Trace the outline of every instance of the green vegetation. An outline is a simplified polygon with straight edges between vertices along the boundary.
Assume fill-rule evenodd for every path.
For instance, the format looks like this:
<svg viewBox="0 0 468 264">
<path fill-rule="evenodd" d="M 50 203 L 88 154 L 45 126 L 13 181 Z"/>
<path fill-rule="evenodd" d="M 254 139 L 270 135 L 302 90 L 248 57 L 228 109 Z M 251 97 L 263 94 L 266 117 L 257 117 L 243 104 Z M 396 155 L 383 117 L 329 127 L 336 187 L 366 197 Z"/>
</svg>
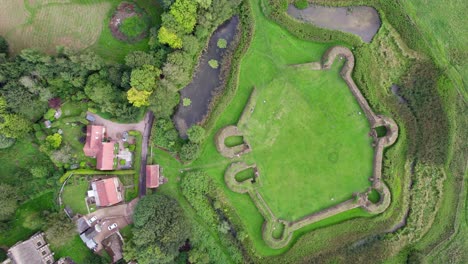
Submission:
<svg viewBox="0 0 468 264">
<path fill-rule="evenodd" d="M 54 193 L 49 191 L 44 193 L 43 193 L 19 206 L 15 213 L 15 218 L 10 223 L 9 228 L 2 230 L 0 238 L 0 245 L 12 246 L 18 241 L 27 239 L 27 238 L 43 228 L 45 223 L 42 212 L 55 208 L 54 203 Z"/>
<path fill-rule="evenodd" d="M 226 146 L 231 147 L 243 144 L 244 140 L 243 136 L 230 136 L 232 137 L 227 137 L 224 143 L 225 143 Z"/>
<path fill-rule="evenodd" d="M 125 35 L 131 38 L 138 36 L 143 33 L 148 29 L 148 26 L 146 22 L 141 16 L 136 15 L 123 20 L 123 21 L 119 28 L 120 31 Z"/>
<path fill-rule="evenodd" d="M 183 101 L 183 106 L 187 107 L 191 105 L 191 99 L 189 98 L 183 98 L 182 103 Z"/>
<path fill-rule="evenodd" d="M 66 207 L 68 206 L 75 214 L 78 213 L 84 215 L 88 214 L 88 211 L 85 200 L 87 196 L 87 192 L 89 185 L 88 181 L 86 177 L 72 177 L 67 183 L 65 187 L 62 195 L 63 203 Z"/>
<path fill-rule="evenodd" d="M 299 9 L 306 9 L 309 5 L 308 0 L 295 0 L 294 2 L 294 6 Z"/>
<path fill-rule="evenodd" d="M 213 59 L 212 59 L 208 61 L 208 65 L 209 64 L 211 68 L 216 69 L 219 67 L 219 62 L 217 60 Z"/>
<path fill-rule="evenodd" d="M 226 39 L 221 38 L 219 39 L 218 39 L 217 43 L 217 47 L 223 49 L 225 49 L 227 47 L 227 43 Z"/>
</svg>

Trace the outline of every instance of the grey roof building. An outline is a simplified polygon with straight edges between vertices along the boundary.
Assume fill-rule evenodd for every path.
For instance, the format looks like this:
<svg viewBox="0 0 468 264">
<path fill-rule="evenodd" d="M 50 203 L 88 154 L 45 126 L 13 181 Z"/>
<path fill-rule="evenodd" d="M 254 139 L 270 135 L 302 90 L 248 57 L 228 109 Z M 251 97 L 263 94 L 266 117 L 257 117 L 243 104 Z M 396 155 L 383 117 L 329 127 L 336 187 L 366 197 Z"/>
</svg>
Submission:
<svg viewBox="0 0 468 264">
<path fill-rule="evenodd" d="M 50 264 L 54 263 L 54 259 L 53 254 L 45 240 L 44 233 L 37 233 L 29 239 L 25 241 L 21 241 L 17 243 L 9 249 L 7 255 L 8 259 L 3 262 L 4 264 L 8 263 L 17 264 Z"/>
</svg>

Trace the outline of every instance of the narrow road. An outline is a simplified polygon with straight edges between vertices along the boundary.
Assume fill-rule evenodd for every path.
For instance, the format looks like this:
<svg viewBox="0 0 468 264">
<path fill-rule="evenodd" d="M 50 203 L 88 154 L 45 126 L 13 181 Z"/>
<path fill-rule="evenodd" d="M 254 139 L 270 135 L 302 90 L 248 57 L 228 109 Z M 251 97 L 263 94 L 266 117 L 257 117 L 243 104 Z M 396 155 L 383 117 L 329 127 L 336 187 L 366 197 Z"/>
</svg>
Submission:
<svg viewBox="0 0 468 264">
<path fill-rule="evenodd" d="M 153 112 L 149 111 L 148 111 L 145 116 L 144 122 L 145 124 L 144 131 L 142 137 L 142 141 L 141 162 L 140 166 L 139 189 L 139 197 L 141 198 L 145 196 L 146 194 L 146 171 L 147 157 L 149 140 L 151 135 L 151 132 L 154 116 Z"/>
</svg>

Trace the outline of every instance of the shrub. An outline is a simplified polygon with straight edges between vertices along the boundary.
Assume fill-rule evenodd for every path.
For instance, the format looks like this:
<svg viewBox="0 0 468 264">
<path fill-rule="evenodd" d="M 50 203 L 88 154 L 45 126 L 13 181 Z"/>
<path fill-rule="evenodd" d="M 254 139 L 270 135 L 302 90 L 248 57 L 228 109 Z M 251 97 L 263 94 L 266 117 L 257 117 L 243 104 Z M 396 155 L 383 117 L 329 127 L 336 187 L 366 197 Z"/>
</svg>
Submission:
<svg viewBox="0 0 468 264">
<path fill-rule="evenodd" d="M 217 60 L 213 59 L 211 61 L 210 59 L 208 63 L 211 68 L 216 69 L 219 67 L 219 62 Z"/>
<path fill-rule="evenodd" d="M 205 136 L 205 129 L 200 126 L 196 125 L 188 129 L 187 133 L 188 137 L 191 142 L 199 144 L 200 143 L 204 140 Z"/>
<path fill-rule="evenodd" d="M 53 121 L 54 120 L 54 116 L 56 112 L 56 110 L 52 108 L 50 109 L 45 113 L 44 118 L 45 119 Z"/>
<path fill-rule="evenodd" d="M 183 101 L 182 102 L 184 107 L 187 107 L 191 105 L 191 99 L 189 98 L 183 98 Z"/>
<path fill-rule="evenodd" d="M 134 150 L 135 152 L 136 146 L 133 144 L 128 146 L 129 151 L 133 152 Z"/>
<path fill-rule="evenodd" d="M 137 37 L 148 29 L 148 25 L 142 16 L 136 15 L 131 17 L 124 19 L 120 26 L 119 25 L 119 30 L 125 35 L 130 38 Z"/>
<path fill-rule="evenodd" d="M 307 0 L 295 0 L 294 5 L 296 8 L 301 9 L 306 9 L 308 6 L 309 5 Z"/>
<path fill-rule="evenodd" d="M 227 40 L 222 38 L 221 38 L 219 39 L 218 39 L 217 43 L 217 47 L 220 48 L 225 49 L 227 46 Z"/>
<path fill-rule="evenodd" d="M 15 142 L 15 139 L 11 138 L 9 138 L 0 134 L 0 149 L 5 149 L 12 146 Z"/>
<path fill-rule="evenodd" d="M 184 161 L 191 161 L 195 159 L 196 159 L 199 153 L 199 145 L 195 143 L 191 142 L 188 143 L 182 146 L 180 153 L 180 158 Z"/>
<path fill-rule="evenodd" d="M 124 164 L 125 166 L 126 162 L 124 159 L 120 159 L 122 160 L 119 160 L 119 164 L 123 166 Z"/>
</svg>

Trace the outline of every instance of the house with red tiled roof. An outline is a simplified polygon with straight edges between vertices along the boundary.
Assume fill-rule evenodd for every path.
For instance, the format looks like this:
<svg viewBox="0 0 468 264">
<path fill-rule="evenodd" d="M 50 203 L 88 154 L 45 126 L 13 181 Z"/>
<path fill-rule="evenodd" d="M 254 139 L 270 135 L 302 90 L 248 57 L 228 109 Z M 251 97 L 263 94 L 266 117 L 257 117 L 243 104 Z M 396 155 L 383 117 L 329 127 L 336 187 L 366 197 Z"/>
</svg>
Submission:
<svg viewBox="0 0 468 264">
<path fill-rule="evenodd" d="M 123 201 L 123 194 L 122 196 L 123 187 L 118 177 L 114 177 L 95 181 L 91 183 L 92 191 L 88 192 L 88 195 L 94 196 L 97 206 L 102 207 L 114 205 L 118 203 Z"/>
<path fill-rule="evenodd" d="M 159 169 L 159 165 L 146 165 L 146 187 L 149 188 L 157 188 L 159 185 L 159 174 L 160 170 Z"/>
<path fill-rule="evenodd" d="M 102 143 L 105 131 L 105 127 L 104 126 L 96 125 L 88 125 L 87 128 L 86 142 L 84 146 L 83 150 L 86 156 L 91 157 L 96 157 L 100 150 Z"/>
<path fill-rule="evenodd" d="M 114 147 L 115 142 L 103 142 L 105 133 L 105 127 L 100 125 L 87 125 L 87 133 L 86 142 L 84 146 L 83 150 L 86 156 L 96 158 L 97 160 L 97 164 L 96 168 L 99 170 L 112 170 L 115 168 L 114 159 L 115 158 Z"/>
<path fill-rule="evenodd" d="M 102 142 L 99 152 L 97 154 L 97 163 L 96 168 L 99 170 L 113 170 L 114 168 L 114 158 L 115 154 L 114 153 L 114 149 L 115 143 L 113 142 Z"/>
</svg>

